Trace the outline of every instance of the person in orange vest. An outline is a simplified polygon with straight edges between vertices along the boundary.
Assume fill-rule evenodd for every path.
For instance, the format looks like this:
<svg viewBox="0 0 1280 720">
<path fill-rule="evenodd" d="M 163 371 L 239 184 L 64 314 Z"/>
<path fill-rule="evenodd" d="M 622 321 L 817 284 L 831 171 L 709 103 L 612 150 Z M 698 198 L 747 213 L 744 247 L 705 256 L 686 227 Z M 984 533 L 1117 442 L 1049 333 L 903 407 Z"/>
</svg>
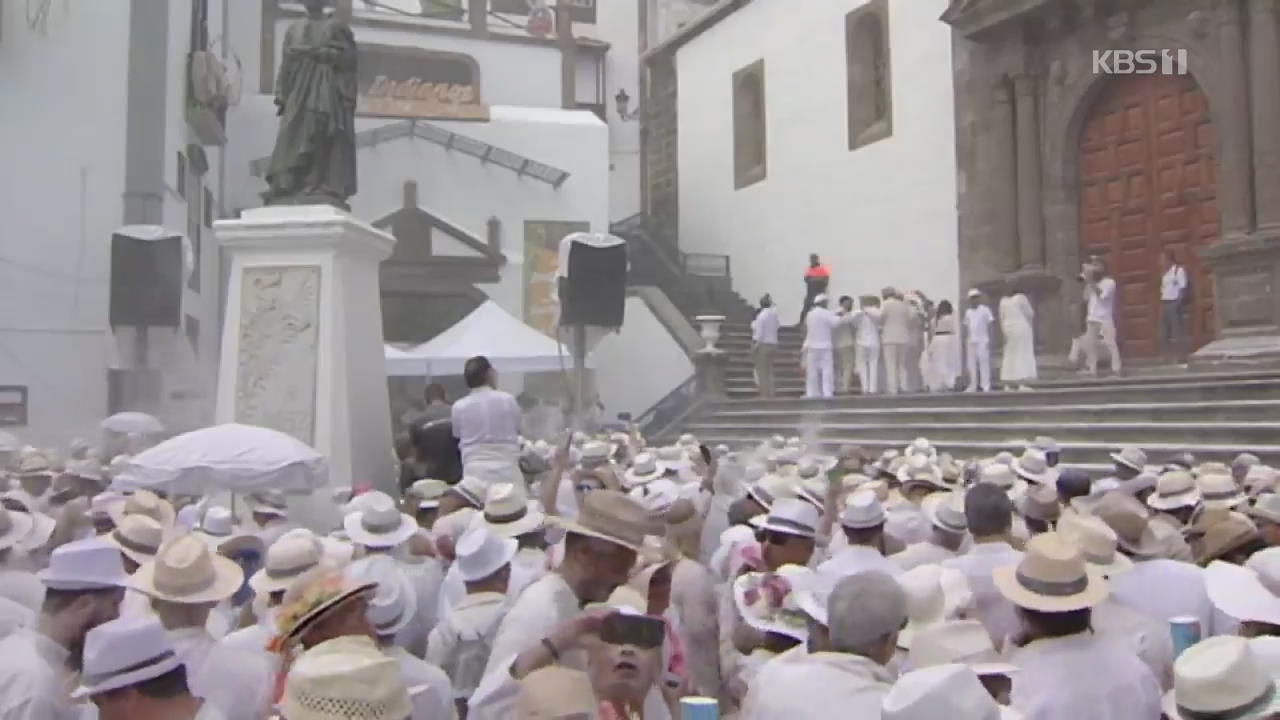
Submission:
<svg viewBox="0 0 1280 720">
<path fill-rule="evenodd" d="M 809 258 L 809 266 L 806 270 L 804 276 L 806 291 L 800 324 L 803 325 L 809 311 L 812 307 L 814 299 L 820 295 L 826 294 L 829 286 L 831 272 L 829 268 L 821 262 L 818 254 L 811 254 Z"/>
</svg>

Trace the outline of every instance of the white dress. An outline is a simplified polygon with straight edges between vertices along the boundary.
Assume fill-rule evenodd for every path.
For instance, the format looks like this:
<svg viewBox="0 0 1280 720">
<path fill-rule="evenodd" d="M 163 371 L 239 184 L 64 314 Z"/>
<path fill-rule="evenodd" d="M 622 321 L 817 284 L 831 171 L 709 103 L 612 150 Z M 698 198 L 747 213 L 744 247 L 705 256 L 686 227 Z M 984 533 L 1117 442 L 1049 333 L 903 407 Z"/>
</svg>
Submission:
<svg viewBox="0 0 1280 720">
<path fill-rule="evenodd" d="M 929 390 L 933 392 L 942 392 L 954 389 L 961 374 L 961 351 L 957 331 L 956 318 L 954 314 L 937 319 L 934 336 L 930 342 L 925 361 L 925 377 Z"/>
<path fill-rule="evenodd" d="M 1034 310 L 1025 295 L 1019 293 L 1001 298 L 999 312 L 1001 327 L 1004 337 L 1004 348 L 1000 379 L 1005 383 L 1023 382 L 1037 378 L 1037 368 L 1034 345 L 1034 332 L 1033 328 Z"/>
</svg>

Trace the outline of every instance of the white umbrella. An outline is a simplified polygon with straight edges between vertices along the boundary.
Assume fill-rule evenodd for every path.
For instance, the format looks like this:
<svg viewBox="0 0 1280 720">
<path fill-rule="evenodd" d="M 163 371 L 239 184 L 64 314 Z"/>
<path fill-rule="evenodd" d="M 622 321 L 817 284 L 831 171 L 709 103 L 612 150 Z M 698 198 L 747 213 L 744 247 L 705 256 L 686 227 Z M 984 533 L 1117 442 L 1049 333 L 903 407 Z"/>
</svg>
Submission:
<svg viewBox="0 0 1280 720">
<path fill-rule="evenodd" d="M 328 481 L 328 460 L 314 449 L 291 436 L 268 428 L 230 423 L 201 429 L 174 437 L 130 458 L 117 481 L 124 487 L 162 489 L 170 493 L 201 494 L 215 490 L 249 492 L 265 490 L 308 491 L 325 486 Z"/>
<path fill-rule="evenodd" d="M 164 432 L 164 425 L 155 417 L 146 413 L 134 411 L 128 411 L 115 414 L 103 420 L 100 424 L 101 429 L 122 434 L 157 434 Z"/>
<path fill-rule="evenodd" d="M 20 451 L 24 445 L 22 441 L 12 434 L 4 431 L 0 431 L 0 452 L 15 453 Z"/>
</svg>

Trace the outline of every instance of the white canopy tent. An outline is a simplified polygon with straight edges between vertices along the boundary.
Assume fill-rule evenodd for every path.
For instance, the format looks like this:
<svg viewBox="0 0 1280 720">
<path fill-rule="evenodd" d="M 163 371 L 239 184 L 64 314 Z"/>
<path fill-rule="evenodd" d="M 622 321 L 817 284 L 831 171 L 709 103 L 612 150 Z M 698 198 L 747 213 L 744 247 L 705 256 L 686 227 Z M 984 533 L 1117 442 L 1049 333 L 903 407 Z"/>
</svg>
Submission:
<svg viewBox="0 0 1280 720">
<path fill-rule="evenodd" d="M 478 355 L 486 356 L 499 372 L 520 373 L 572 370 L 573 360 L 569 349 L 512 316 L 491 300 L 487 300 L 462 320 L 432 340 L 407 351 L 408 356 L 417 362 L 425 362 L 427 374 L 435 376 L 461 375 L 467 360 Z M 396 373 L 388 356 L 387 370 L 390 376 L 420 374 L 422 371 Z M 403 366 L 413 367 L 407 360 Z M 590 357 L 586 366 L 592 367 Z"/>
<path fill-rule="evenodd" d="M 384 345 L 384 353 L 385 371 L 388 377 L 425 376 L 428 372 L 428 363 L 425 358 L 415 355 L 410 351 L 402 350 L 390 345 Z"/>
</svg>

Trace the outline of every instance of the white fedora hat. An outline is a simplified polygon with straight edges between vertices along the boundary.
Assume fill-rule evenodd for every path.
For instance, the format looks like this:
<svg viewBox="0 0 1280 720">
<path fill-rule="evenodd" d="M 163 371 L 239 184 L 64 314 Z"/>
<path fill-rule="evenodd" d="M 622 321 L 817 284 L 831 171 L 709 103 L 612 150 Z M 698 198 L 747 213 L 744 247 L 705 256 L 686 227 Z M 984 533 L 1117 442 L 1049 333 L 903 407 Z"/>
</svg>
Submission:
<svg viewBox="0 0 1280 720">
<path fill-rule="evenodd" d="M 811 503 L 797 498 L 784 498 L 775 502 L 767 516 L 756 516 L 750 520 L 750 524 L 757 529 L 809 538 L 816 536 L 820 518 L 818 511 Z"/>
<path fill-rule="evenodd" d="M 483 527 L 474 527 L 466 532 L 458 541 L 455 547 L 456 558 L 455 563 L 461 577 L 465 582 L 473 582 L 489 577 L 511 562 L 518 550 L 518 542 L 513 538 L 500 536 Z"/>
<path fill-rule="evenodd" d="M 149 490 L 139 490 L 125 498 L 123 503 L 112 508 L 111 515 L 114 522 L 118 527 L 126 515 L 133 514 L 142 514 L 153 518 L 165 528 L 173 527 L 176 517 L 176 513 L 172 505 Z"/>
<path fill-rule="evenodd" d="M 31 532 L 34 526 L 34 521 L 31 515 L 15 511 L 11 511 L 0 506 L 0 549 L 7 549 L 20 544 Z"/>
<path fill-rule="evenodd" d="M 1088 565 L 1079 547 L 1057 532 L 1049 532 L 1035 536 L 1028 541 L 1024 555 L 1018 565 L 994 568 L 992 575 L 996 587 L 1003 596 L 1015 605 L 1032 610 L 1050 613 L 1074 611 L 1094 607 L 1106 599 L 1108 592 L 1106 581 L 1098 570 Z"/>
<path fill-rule="evenodd" d="M 91 590 L 129 587 L 129 577 L 125 572 L 120 552 L 114 544 L 99 538 L 89 538 L 62 545 L 52 552 L 48 567 L 37 573 L 37 577 L 48 589 L 63 590 Z"/>
<path fill-rule="evenodd" d="M 470 505 L 477 509 L 483 508 L 488 486 L 483 480 L 470 476 L 464 476 L 460 481 L 449 487 L 448 492 L 456 494 L 463 499 Z"/>
<path fill-rule="evenodd" d="M 416 498 L 418 509 L 431 509 L 439 506 L 440 498 L 449 490 L 449 485 L 443 481 L 434 479 L 422 479 L 414 482 L 410 487 L 409 494 Z"/>
<path fill-rule="evenodd" d="M 162 676 L 178 668 L 182 662 L 160 621 L 153 615 L 131 615 L 109 621 L 90 630 L 84 638 L 82 671 L 79 686 L 70 697 L 79 700 L 137 685 Z"/>
<path fill-rule="evenodd" d="M 143 564 L 133 575 L 130 583 L 133 588 L 153 599 L 180 604 L 194 604 L 217 603 L 230 597 L 239 590 L 243 582 L 243 572 L 235 562 L 213 552 L 203 540 L 191 534 L 183 534 L 166 542 L 153 560 Z"/>
<path fill-rule="evenodd" d="M 546 526 L 546 516 L 539 503 L 528 499 L 526 491 L 522 487 L 509 483 L 504 483 L 489 487 L 484 507 L 483 516 L 485 524 L 495 533 L 505 537 L 516 537 L 541 530 Z"/>
<path fill-rule="evenodd" d="M 997 703 L 970 668 L 959 664 L 935 666 L 909 672 L 899 678 L 883 699 L 880 717 L 884 720 L 937 720 L 942 717 L 951 720 L 1017 720 L 1022 717 L 1019 713 Z"/>
<path fill-rule="evenodd" d="M 368 637 L 344 636 L 323 642 L 309 649 L 294 662 L 289 672 L 281 705 L 281 714 L 290 720 L 346 720 L 350 718 L 365 720 L 403 720 L 413 715 L 413 706 L 397 659 L 384 654 Z"/>
<path fill-rule="evenodd" d="M 1255 571 L 1251 569 L 1215 560 L 1204 569 L 1205 586 L 1210 600 L 1219 611 L 1241 622 L 1257 622 L 1280 626 L 1280 599 L 1265 586 Z"/>
<path fill-rule="evenodd" d="M 1106 522 L 1097 517 L 1081 515 L 1077 513 L 1069 513 L 1061 517 L 1055 529 L 1078 546 L 1083 554 L 1087 563 L 1109 578 L 1132 569 L 1134 564 L 1127 556 L 1118 551 L 1118 535 Z"/>
<path fill-rule="evenodd" d="M 254 549 L 260 554 L 264 551 L 263 541 L 256 535 L 240 531 L 235 525 L 231 511 L 224 507 L 216 506 L 208 509 L 201 520 L 199 527 L 195 532 L 215 550 L 230 555 L 245 549 Z"/>
<path fill-rule="evenodd" d="M 1147 505 L 1154 509 L 1163 511 L 1196 506 L 1201 502 L 1201 496 L 1195 477 L 1188 471 L 1179 469 L 1165 472 L 1160 475 L 1157 481 L 1155 492 L 1149 495 L 1146 501 Z"/>
<path fill-rule="evenodd" d="M 289 533 L 281 537 L 267 549 L 264 567 L 251 576 L 249 582 L 250 586 L 258 595 L 263 596 L 286 590 L 296 579 L 319 565 L 324 557 L 323 549 L 320 539 L 306 531 L 307 535 Z"/>
<path fill-rule="evenodd" d="M 1020 457 L 1014 460 L 1011 466 L 1015 473 L 1024 479 L 1037 484 L 1051 484 L 1056 483 L 1058 471 L 1048 465 L 1047 458 L 1043 452 L 1034 448 L 1028 448 Z"/>
<path fill-rule="evenodd" d="M 654 518 L 660 518 L 671 509 L 680 498 L 680 489 L 673 480 L 663 478 L 642 486 L 635 487 L 627 495 L 646 509 Z"/>
<path fill-rule="evenodd" d="M 968 666 L 979 675 L 1010 675 L 1017 672 L 1017 667 L 1001 656 L 992 643 L 989 633 L 980 621 L 971 619 L 949 621 L 920 630 L 914 637 L 908 660 L 911 667 L 916 669 L 952 663 L 960 663 Z"/>
<path fill-rule="evenodd" d="M 1276 691 L 1275 680 L 1266 673 L 1247 640 L 1237 636 L 1215 636 L 1197 643 L 1180 654 L 1174 664 L 1174 688 L 1164 696 L 1163 709 L 1169 720 L 1194 720 L 1198 718 L 1230 718 L 1234 720 L 1264 720 L 1280 710 L 1280 696 Z"/>
<path fill-rule="evenodd" d="M 665 468 L 661 466 L 655 454 L 651 452 L 642 452 L 635 457 L 631 468 L 623 474 L 623 481 L 629 487 L 643 485 L 659 478 L 664 474 Z"/>
<path fill-rule="evenodd" d="M 357 560 L 346 571 L 350 579 L 358 583 L 372 583 L 376 585 L 368 601 L 367 616 L 377 635 L 383 637 L 394 635 L 406 627 L 414 618 L 417 612 L 417 595 L 414 587 L 408 576 L 401 570 L 396 560 L 386 555 L 375 555 Z"/>
<path fill-rule="evenodd" d="M 905 594 L 908 620 L 906 625 L 898 634 L 898 647 L 909 650 L 916 634 L 924 630 L 944 623 L 948 618 L 946 598 L 941 579 L 942 568 L 936 565 L 922 565 L 907 571 L 897 578 Z"/>
<path fill-rule="evenodd" d="M 841 526 L 852 529 L 868 529 L 882 526 L 886 521 L 886 513 L 883 505 L 873 491 L 864 489 L 855 491 L 847 498 L 845 507 L 839 519 Z"/>
<path fill-rule="evenodd" d="M 418 531 L 417 520 L 401 512 L 392 498 L 383 493 L 375 491 L 368 493 L 369 497 L 362 503 L 363 509 L 349 514 L 344 518 L 343 526 L 351 540 L 356 544 L 376 548 L 398 547 Z"/>
<path fill-rule="evenodd" d="M 583 445 L 580 457 L 578 463 L 582 468 L 587 469 L 597 468 L 606 465 L 610 462 L 610 447 L 608 443 L 597 441 L 589 441 Z"/>
<path fill-rule="evenodd" d="M 792 482 L 788 479 L 776 474 L 766 474 L 758 481 L 749 485 L 747 489 L 747 495 L 767 510 L 779 499 L 795 497 L 797 493 Z"/>
<path fill-rule="evenodd" d="M 967 518 L 964 511 L 965 493 L 961 490 L 951 492 L 935 493 L 925 498 L 921 504 L 923 513 L 933 526 L 950 533 L 964 535 L 967 531 Z"/>
<path fill-rule="evenodd" d="M 1147 462 L 1147 456 L 1145 452 L 1139 448 L 1133 446 L 1122 448 L 1119 453 L 1113 453 L 1109 456 L 1114 462 L 1139 472 L 1145 469 Z"/>
<path fill-rule="evenodd" d="M 121 524 L 102 537 L 118 547 L 121 553 L 139 565 L 146 563 L 154 559 L 163 543 L 165 529 L 151 517 L 144 515 L 129 515 L 124 518 Z"/>
<path fill-rule="evenodd" d="M 1203 505 L 1207 508 L 1218 508 L 1233 509 L 1247 501 L 1247 496 L 1242 489 L 1229 474 L 1212 473 L 1201 475 L 1196 482 Z"/>
</svg>

